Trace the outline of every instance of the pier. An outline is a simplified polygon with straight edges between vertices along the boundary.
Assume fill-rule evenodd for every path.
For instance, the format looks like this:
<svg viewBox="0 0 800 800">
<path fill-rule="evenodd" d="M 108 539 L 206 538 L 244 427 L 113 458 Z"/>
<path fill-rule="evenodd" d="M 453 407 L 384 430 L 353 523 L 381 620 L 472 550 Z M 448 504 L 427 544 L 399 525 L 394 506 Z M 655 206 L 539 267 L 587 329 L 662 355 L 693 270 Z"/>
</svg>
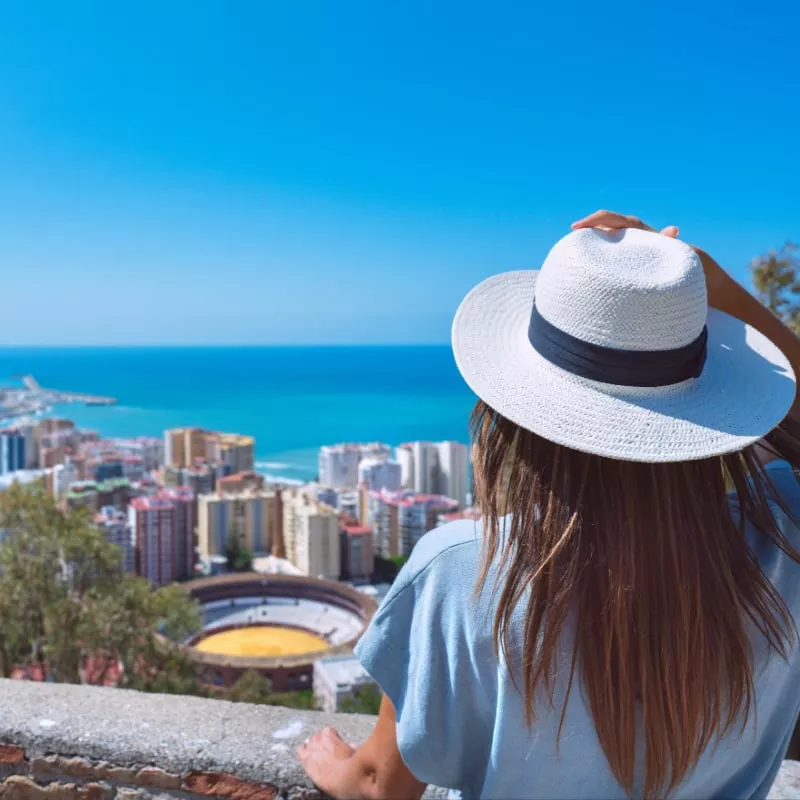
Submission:
<svg viewBox="0 0 800 800">
<path fill-rule="evenodd" d="M 94 406 L 107 405 L 113 405 L 117 402 L 116 398 L 83 393 L 49 389 L 41 386 L 33 375 L 28 374 L 19 376 L 24 388 L 8 387 L 0 387 L 0 419 L 47 413 L 53 405 L 77 403 Z"/>
</svg>

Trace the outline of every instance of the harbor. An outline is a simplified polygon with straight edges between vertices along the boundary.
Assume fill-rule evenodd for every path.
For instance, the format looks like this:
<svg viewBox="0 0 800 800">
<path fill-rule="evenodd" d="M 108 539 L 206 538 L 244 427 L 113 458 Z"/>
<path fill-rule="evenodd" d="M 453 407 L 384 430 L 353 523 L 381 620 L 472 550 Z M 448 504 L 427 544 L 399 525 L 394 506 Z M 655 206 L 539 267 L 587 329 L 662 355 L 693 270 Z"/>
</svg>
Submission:
<svg viewBox="0 0 800 800">
<path fill-rule="evenodd" d="M 26 416 L 35 416 L 48 413 L 54 405 L 73 404 L 77 403 L 89 406 L 103 406 L 116 404 L 116 398 L 47 388 L 41 386 L 33 375 L 27 374 L 18 377 L 23 387 L 0 387 L 0 419 L 11 419 Z"/>
</svg>

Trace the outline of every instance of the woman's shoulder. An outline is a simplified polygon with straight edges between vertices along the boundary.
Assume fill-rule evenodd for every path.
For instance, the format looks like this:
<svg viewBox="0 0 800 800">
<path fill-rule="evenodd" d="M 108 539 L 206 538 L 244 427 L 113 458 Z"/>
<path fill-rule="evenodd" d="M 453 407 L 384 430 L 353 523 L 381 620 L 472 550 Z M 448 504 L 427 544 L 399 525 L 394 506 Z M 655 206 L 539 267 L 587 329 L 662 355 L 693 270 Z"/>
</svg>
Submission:
<svg viewBox="0 0 800 800">
<path fill-rule="evenodd" d="M 792 548 L 800 552 L 800 484 L 797 473 L 787 461 L 775 460 L 767 465 L 766 470 L 770 483 L 767 487 L 767 499 L 778 529 Z M 797 590 L 798 564 L 782 547 L 777 547 L 772 538 L 763 536 L 757 527 L 747 522 L 745 530 L 748 543 L 761 569 L 792 608 L 794 613 L 800 612 L 800 595 Z M 730 499 L 732 510 L 737 518 L 741 511 L 737 497 L 732 492 Z"/>
<path fill-rule="evenodd" d="M 766 470 L 778 494 L 784 503 L 796 516 L 800 516 L 800 482 L 798 482 L 798 476 L 791 464 L 783 460 L 775 460 L 767 465 Z"/>
<path fill-rule="evenodd" d="M 800 517 L 800 481 L 797 473 L 790 463 L 782 460 L 774 460 L 766 465 L 766 471 L 768 478 L 768 483 L 766 487 L 766 498 L 782 532 L 787 537 L 794 547 L 800 549 L 800 531 L 796 522 Z M 729 500 L 734 514 L 738 516 L 741 512 L 738 497 L 733 490 L 729 495 Z"/>
<path fill-rule="evenodd" d="M 417 592 L 424 586 L 428 593 L 440 585 L 452 597 L 458 585 L 473 587 L 479 566 L 482 529 L 480 521 L 463 519 L 451 522 L 432 530 L 421 537 L 392 585 L 391 595 L 408 594 L 410 590 Z"/>
<path fill-rule="evenodd" d="M 430 531 L 420 538 L 409 559 L 408 564 L 414 563 L 419 569 L 424 569 L 443 557 L 456 558 L 468 556 L 480 548 L 482 533 L 482 523 L 478 520 L 462 519 L 447 523 Z"/>
</svg>

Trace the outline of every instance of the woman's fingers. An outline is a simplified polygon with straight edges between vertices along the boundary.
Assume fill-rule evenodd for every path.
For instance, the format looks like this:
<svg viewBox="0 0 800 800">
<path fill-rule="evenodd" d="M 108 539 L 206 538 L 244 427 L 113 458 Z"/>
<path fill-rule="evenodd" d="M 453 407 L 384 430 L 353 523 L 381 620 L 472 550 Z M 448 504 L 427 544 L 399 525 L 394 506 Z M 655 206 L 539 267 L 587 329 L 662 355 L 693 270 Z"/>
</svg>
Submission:
<svg viewBox="0 0 800 800">
<path fill-rule="evenodd" d="M 657 231 L 637 217 L 604 210 L 599 210 L 572 224 L 572 230 L 588 228 L 602 228 L 608 230 L 618 230 L 628 228 L 634 228 L 654 232 Z M 660 234 L 673 238 L 678 237 L 679 231 L 678 226 L 669 226 L 660 230 Z"/>
<path fill-rule="evenodd" d="M 572 224 L 572 230 L 586 228 L 601 227 L 611 229 L 635 228 L 652 231 L 653 229 L 636 217 L 622 214 L 605 210 L 600 210 Z"/>
</svg>

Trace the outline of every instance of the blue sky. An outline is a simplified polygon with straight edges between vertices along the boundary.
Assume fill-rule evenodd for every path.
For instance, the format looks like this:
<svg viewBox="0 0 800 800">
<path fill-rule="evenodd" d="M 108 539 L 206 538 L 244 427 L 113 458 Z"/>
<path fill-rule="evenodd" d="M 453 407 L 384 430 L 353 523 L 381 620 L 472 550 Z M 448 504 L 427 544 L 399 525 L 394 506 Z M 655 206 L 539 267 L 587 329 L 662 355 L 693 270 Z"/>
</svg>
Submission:
<svg viewBox="0 0 800 800">
<path fill-rule="evenodd" d="M 445 343 L 455 305 L 473 284 L 495 271 L 535 267 L 572 220 L 601 206 L 636 214 L 657 225 L 680 224 L 684 238 L 704 246 L 745 283 L 749 258 L 800 234 L 797 4 L 688 3 L 622 3 L 349 2 L 70 1 L 4 3 L 0 23 L 0 264 L 3 292 L 0 338 L 2 344 L 315 343 Z"/>
</svg>

